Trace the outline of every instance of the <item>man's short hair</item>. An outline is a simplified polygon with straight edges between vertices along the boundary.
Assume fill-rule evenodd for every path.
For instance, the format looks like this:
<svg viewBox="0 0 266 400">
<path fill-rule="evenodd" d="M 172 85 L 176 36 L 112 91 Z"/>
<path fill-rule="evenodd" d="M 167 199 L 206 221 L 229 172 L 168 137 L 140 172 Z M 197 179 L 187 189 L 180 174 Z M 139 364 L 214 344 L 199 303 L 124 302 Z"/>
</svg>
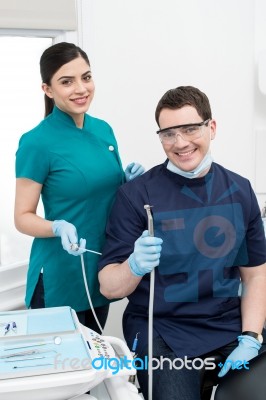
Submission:
<svg viewBox="0 0 266 400">
<path fill-rule="evenodd" d="M 198 89 L 192 86 L 181 86 L 174 89 L 171 89 L 166 92 L 159 101 L 156 108 L 155 114 L 155 118 L 159 127 L 159 117 L 161 112 L 163 108 L 174 109 L 179 109 L 187 105 L 194 107 L 197 111 L 204 121 L 208 119 L 212 119 L 212 114 L 210 105 L 208 97 L 202 92 Z"/>
</svg>

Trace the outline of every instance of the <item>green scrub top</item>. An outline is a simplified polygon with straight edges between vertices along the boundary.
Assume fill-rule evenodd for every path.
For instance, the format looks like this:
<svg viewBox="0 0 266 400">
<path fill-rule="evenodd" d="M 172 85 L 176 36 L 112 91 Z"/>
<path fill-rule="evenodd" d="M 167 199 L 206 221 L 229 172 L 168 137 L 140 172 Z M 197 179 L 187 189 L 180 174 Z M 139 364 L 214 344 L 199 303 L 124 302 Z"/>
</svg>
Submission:
<svg viewBox="0 0 266 400">
<path fill-rule="evenodd" d="M 69 115 L 54 107 L 53 112 L 32 130 L 22 135 L 16 155 L 16 178 L 29 178 L 43 185 L 41 195 L 46 219 L 51 221 L 63 219 L 75 225 L 79 238 L 86 238 L 86 248 L 100 253 L 105 239 L 105 228 L 110 209 L 118 188 L 124 181 L 124 175 L 118 151 L 117 143 L 112 128 L 104 121 L 85 114 L 83 129 L 77 128 L 73 120 Z M 62 247 L 61 238 L 54 237 L 50 238 L 35 238 L 32 245 L 27 279 L 26 304 L 29 308 L 34 290 L 42 269 L 43 276 L 46 307 L 69 306 L 78 311 L 83 311 L 90 308 L 85 289 L 82 272 L 80 256 L 74 256 L 67 253 Z M 93 306 L 98 307 L 110 303 L 107 299 L 100 294 L 98 280 L 98 265 L 99 255 L 86 252 L 84 258 L 87 279 Z"/>
</svg>

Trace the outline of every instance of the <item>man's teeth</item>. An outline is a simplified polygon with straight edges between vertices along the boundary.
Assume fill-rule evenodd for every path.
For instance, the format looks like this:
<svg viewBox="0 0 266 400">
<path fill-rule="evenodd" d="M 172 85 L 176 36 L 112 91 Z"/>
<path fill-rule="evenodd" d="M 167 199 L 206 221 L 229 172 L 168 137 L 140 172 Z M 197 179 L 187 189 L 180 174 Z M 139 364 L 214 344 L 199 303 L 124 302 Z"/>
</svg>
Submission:
<svg viewBox="0 0 266 400">
<path fill-rule="evenodd" d="M 192 151 L 184 153 L 178 153 L 178 155 L 183 156 L 187 156 L 193 153 L 194 151 L 193 149 Z"/>
</svg>

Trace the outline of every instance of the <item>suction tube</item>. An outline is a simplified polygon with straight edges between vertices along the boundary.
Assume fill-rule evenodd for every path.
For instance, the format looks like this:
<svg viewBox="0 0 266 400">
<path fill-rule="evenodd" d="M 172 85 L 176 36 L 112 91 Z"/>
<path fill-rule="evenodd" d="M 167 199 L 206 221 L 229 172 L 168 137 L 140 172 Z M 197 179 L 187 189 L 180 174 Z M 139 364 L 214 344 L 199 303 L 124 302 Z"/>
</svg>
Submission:
<svg viewBox="0 0 266 400">
<path fill-rule="evenodd" d="M 150 274 L 150 284 L 149 305 L 148 328 L 148 400 L 152 400 L 153 380 L 152 360 L 153 356 L 153 316 L 154 296 L 155 276 L 155 272 L 153 268 Z M 148 231 L 150 236 L 154 236 L 154 232 L 153 219 L 151 212 L 151 205 L 144 205 L 144 209 L 145 209 L 147 213 L 148 223 Z"/>
</svg>

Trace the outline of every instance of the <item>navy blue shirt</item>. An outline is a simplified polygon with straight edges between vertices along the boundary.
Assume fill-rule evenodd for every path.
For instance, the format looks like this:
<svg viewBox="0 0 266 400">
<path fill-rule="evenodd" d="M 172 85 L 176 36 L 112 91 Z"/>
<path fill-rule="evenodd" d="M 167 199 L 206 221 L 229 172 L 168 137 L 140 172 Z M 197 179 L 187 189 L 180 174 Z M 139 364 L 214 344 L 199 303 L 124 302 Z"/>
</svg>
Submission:
<svg viewBox="0 0 266 400">
<path fill-rule="evenodd" d="M 264 231 L 258 203 L 249 181 L 213 162 L 209 172 L 204 178 L 188 179 L 167 170 L 167 160 L 164 164 L 156 166 L 141 176 L 121 187 L 112 210 L 107 228 L 107 239 L 100 262 L 100 270 L 110 263 L 123 263 L 134 250 L 134 243 L 147 227 L 147 217 L 144 205 L 151 204 L 154 222 L 155 236 L 163 239 L 162 251 L 159 265 L 155 270 L 154 327 L 155 333 L 161 336 L 178 357 L 195 357 L 220 347 L 234 340 L 241 331 L 241 319 L 239 293 L 240 277 L 238 266 L 252 267 L 266 263 L 266 247 Z M 123 321 L 124 334 L 130 348 L 138 331 L 139 353 L 147 343 L 147 333 L 150 274 L 146 274 L 132 294 L 128 296 L 129 302 L 124 314 Z"/>
</svg>

